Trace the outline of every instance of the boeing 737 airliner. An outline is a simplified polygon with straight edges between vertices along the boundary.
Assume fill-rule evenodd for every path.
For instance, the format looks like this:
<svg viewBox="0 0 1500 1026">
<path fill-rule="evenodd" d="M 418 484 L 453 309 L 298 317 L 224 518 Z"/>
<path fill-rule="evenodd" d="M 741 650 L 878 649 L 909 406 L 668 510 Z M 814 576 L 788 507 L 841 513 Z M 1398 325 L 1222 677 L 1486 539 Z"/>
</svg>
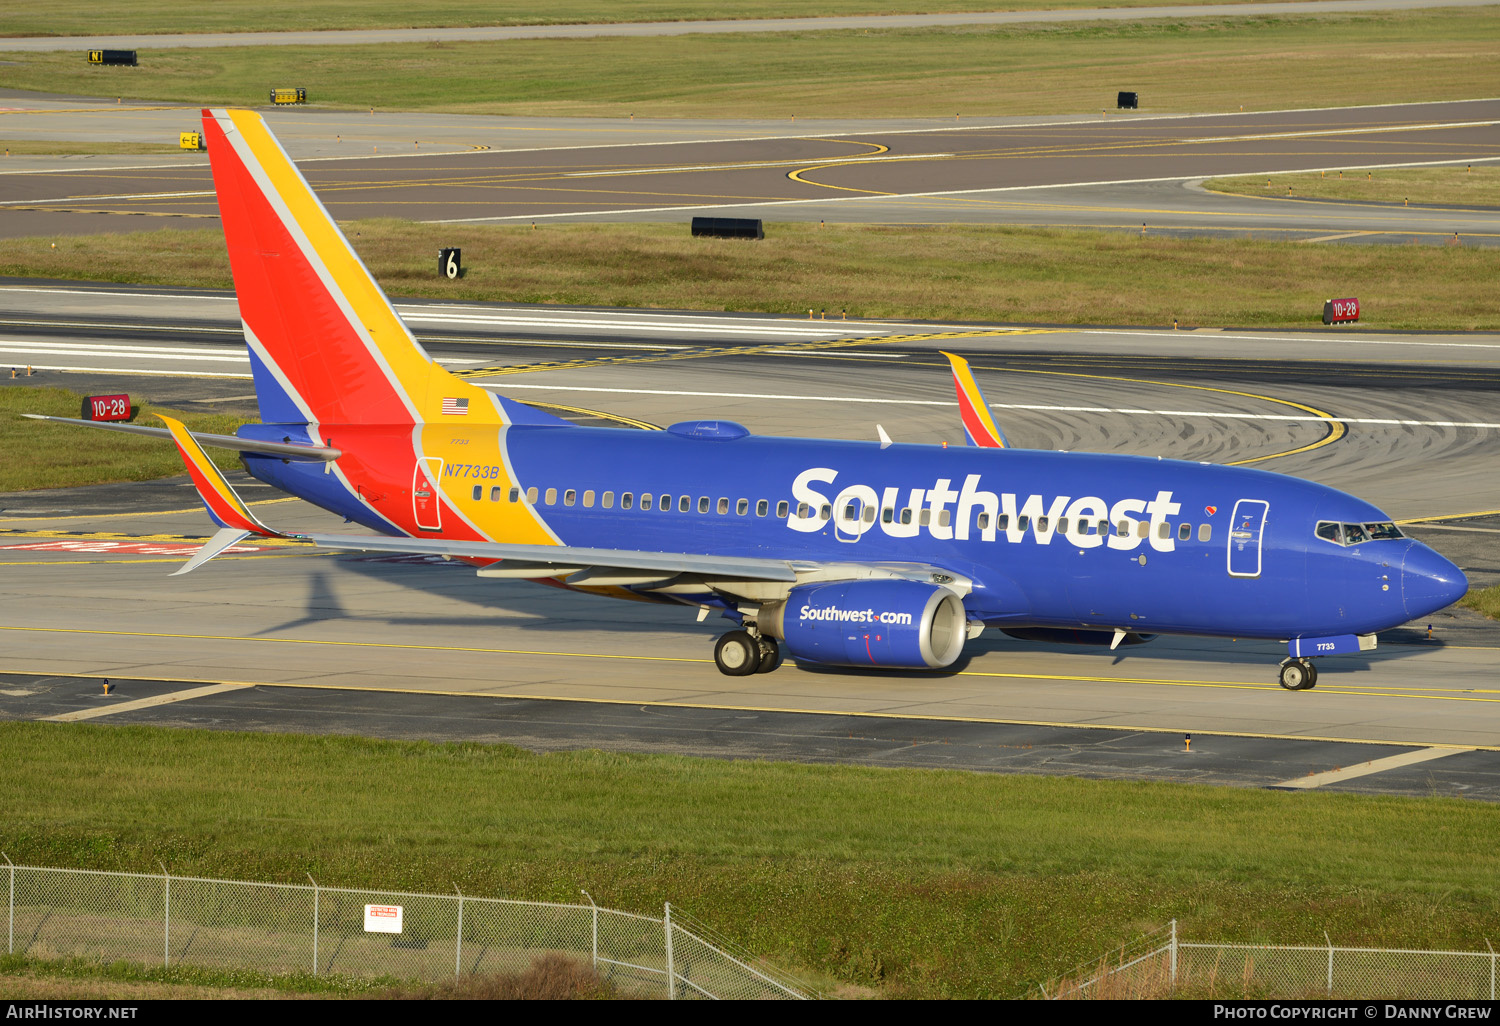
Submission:
<svg viewBox="0 0 1500 1026">
<path fill-rule="evenodd" d="M 1134 643 L 1162 633 L 1284 640 L 1290 645 L 1278 681 L 1292 691 L 1315 685 L 1314 657 L 1370 649 L 1378 632 L 1445 607 L 1465 593 L 1466 578 L 1454 564 L 1401 532 L 1381 510 L 1341 491 L 1259 470 L 1141 457 L 1015 449 L 1005 443 L 964 360 L 950 356 L 969 447 L 759 437 L 727 420 L 678 423 L 661 432 L 579 427 L 455 377 L 423 351 L 260 116 L 244 110 L 210 110 L 202 119 L 262 419 L 231 436 L 195 436 L 174 420 L 166 428 L 114 427 L 173 438 L 219 532 L 178 573 L 190 571 L 248 535 L 291 537 L 334 549 L 436 554 L 472 563 L 481 577 L 540 580 L 594 593 L 716 611 L 736 624 L 714 647 L 717 667 L 730 676 L 774 670 L 786 653 L 805 664 L 942 669 L 957 661 L 967 640 L 989 626 L 1023 638 Z M 204 444 L 238 449 L 254 477 L 378 532 L 375 536 L 281 534 L 257 520 L 203 453 Z"/>
</svg>

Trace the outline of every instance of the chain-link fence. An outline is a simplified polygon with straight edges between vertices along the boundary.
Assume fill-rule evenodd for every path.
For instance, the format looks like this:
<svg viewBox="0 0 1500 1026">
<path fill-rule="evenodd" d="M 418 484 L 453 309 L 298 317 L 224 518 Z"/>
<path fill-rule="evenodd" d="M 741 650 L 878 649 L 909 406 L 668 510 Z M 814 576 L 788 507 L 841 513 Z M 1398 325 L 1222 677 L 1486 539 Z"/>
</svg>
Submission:
<svg viewBox="0 0 1500 1026">
<path fill-rule="evenodd" d="M 713 935 L 712 931 L 666 906 L 662 919 L 588 905 L 370 890 L 289 884 L 268 884 L 162 875 L 15 866 L 6 859 L 7 891 L 6 952 L 37 958 L 254 969 L 269 972 L 432 981 L 478 974 L 522 972 L 543 956 L 559 954 L 590 965 L 620 993 L 680 997 L 737 998 L 803 998 L 814 996 L 806 986 Z"/>
<path fill-rule="evenodd" d="M 1340 947 L 1327 938 L 1324 946 L 1182 942 L 1174 919 L 1169 925 L 1145 935 L 1041 988 L 1043 996 L 1054 998 L 1151 997 L 1182 991 L 1210 996 L 1241 997 L 1479 1000 L 1496 1000 L 1500 957 L 1486 938 L 1486 951 L 1457 951 Z"/>
</svg>

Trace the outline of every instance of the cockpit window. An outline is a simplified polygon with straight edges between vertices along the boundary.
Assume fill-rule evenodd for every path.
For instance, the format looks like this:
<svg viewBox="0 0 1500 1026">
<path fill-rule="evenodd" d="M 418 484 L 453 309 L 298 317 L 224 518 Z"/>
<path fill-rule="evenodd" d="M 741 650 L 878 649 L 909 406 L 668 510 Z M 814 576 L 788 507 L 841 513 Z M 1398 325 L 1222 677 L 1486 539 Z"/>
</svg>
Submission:
<svg viewBox="0 0 1500 1026">
<path fill-rule="evenodd" d="M 1349 523 L 1341 524 L 1323 520 L 1316 525 L 1316 533 L 1318 537 L 1336 544 L 1350 546 L 1373 540 L 1390 540 L 1404 538 L 1403 534 L 1396 525 L 1390 522 L 1364 523 Z"/>
</svg>

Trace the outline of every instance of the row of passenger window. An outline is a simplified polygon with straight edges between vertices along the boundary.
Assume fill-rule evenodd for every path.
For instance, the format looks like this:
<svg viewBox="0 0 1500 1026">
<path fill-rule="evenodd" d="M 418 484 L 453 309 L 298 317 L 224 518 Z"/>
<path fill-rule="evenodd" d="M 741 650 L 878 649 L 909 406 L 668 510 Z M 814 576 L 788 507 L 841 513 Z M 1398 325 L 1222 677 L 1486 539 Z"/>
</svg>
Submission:
<svg viewBox="0 0 1500 1026">
<path fill-rule="evenodd" d="M 1070 521 L 1066 516 L 1056 521 L 1056 533 L 1107 536 L 1113 533 L 1124 538 L 1134 534 L 1143 539 L 1149 536 L 1150 522 L 1124 519 L 1113 525 L 1107 519 Z M 620 510 L 672 510 L 675 496 L 667 494 L 640 493 L 638 501 L 634 493 L 624 492 L 617 497 Z M 887 508 L 878 511 L 882 522 L 910 525 L 915 518 L 919 526 L 931 526 L 933 509 Z M 848 504 L 841 513 L 842 522 L 874 524 L 877 513 L 876 507 Z M 585 508 L 615 509 L 616 495 L 612 490 L 597 494 L 591 489 L 581 493 L 581 505 Z M 525 503 L 535 506 L 540 498 L 546 506 L 558 505 L 559 489 L 549 488 L 542 494 L 535 485 L 525 490 Z M 695 503 L 699 514 L 708 514 L 714 508 L 719 515 L 729 515 L 732 500 L 722 496 L 716 504 L 707 496 L 700 496 Z M 502 488 L 497 486 L 489 488 L 489 501 L 516 503 L 523 499 L 520 487 Z M 574 488 L 561 491 L 562 506 L 571 507 L 580 504 L 580 494 Z M 695 504 L 691 495 L 676 496 L 677 511 L 690 514 Z M 742 497 L 733 503 L 735 515 L 749 516 L 752 501 Z M 1193 534 L 1193 525 L 1184 522 L 1174 528 L 1178 540 L 1189 541 Z M 770 500 L 756 500 L 753 511 L 758 518 L 770 515 Z M 990 528 L 990 513 L 979 511 L 974 527 L 982 532 Z M 1207 523 L 1198 526 L 1197 535 L 1199 542 L 1210 542 L 1213 528 Z M 994 530 L 1010 530 L 1009 514 L 994 516 Z M 1158 525 L 1157 536 L 1163 540 L 1172 537 L 1174 527 L 1164 521 Z M 792 509 L 784 499 L 776 504 L 777 519 L 787 519 Z M 817 520 L 832 520 L 833 506 L 824 503 L 817 511 Z M 1023 532 L 1033 527 L 1030 516 L 1018 515 L 1015 529 Z M 945 509 L 938 512 L 938 526 L 951 527 L 952 511 Z M 803 502 L 797 506 L 797 517 L 804 520 L 812 518 L 814 510 Z M 1044 515 L 1035 519 L 1036 531 L 1046 534 L 1051 520 Z M 473 487 L 473 499 L 480 502 L 484 496 L 484 485 Z"/>
</svg>

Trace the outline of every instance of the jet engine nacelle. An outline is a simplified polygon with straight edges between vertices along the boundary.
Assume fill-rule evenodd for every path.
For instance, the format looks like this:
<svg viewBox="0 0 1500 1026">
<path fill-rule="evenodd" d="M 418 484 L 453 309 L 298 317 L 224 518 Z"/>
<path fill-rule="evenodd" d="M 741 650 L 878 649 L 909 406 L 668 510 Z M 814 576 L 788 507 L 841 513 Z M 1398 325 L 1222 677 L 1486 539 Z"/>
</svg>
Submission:
<svg viewBox="0 0 1500 1026">
<path fill-rule="evenodd" d="M 763 632 L 782 640 L 789 655 L 803 662 L 837 665 L 932 669 L 945 667 L 958 658 L 966 637 L 966 614 L 960 597 L 942 586 L 903 580 L 861 580 L 810 584 L 792 589 L 786 601 L 762 608 L 756 622 Z"/>
</svg>

